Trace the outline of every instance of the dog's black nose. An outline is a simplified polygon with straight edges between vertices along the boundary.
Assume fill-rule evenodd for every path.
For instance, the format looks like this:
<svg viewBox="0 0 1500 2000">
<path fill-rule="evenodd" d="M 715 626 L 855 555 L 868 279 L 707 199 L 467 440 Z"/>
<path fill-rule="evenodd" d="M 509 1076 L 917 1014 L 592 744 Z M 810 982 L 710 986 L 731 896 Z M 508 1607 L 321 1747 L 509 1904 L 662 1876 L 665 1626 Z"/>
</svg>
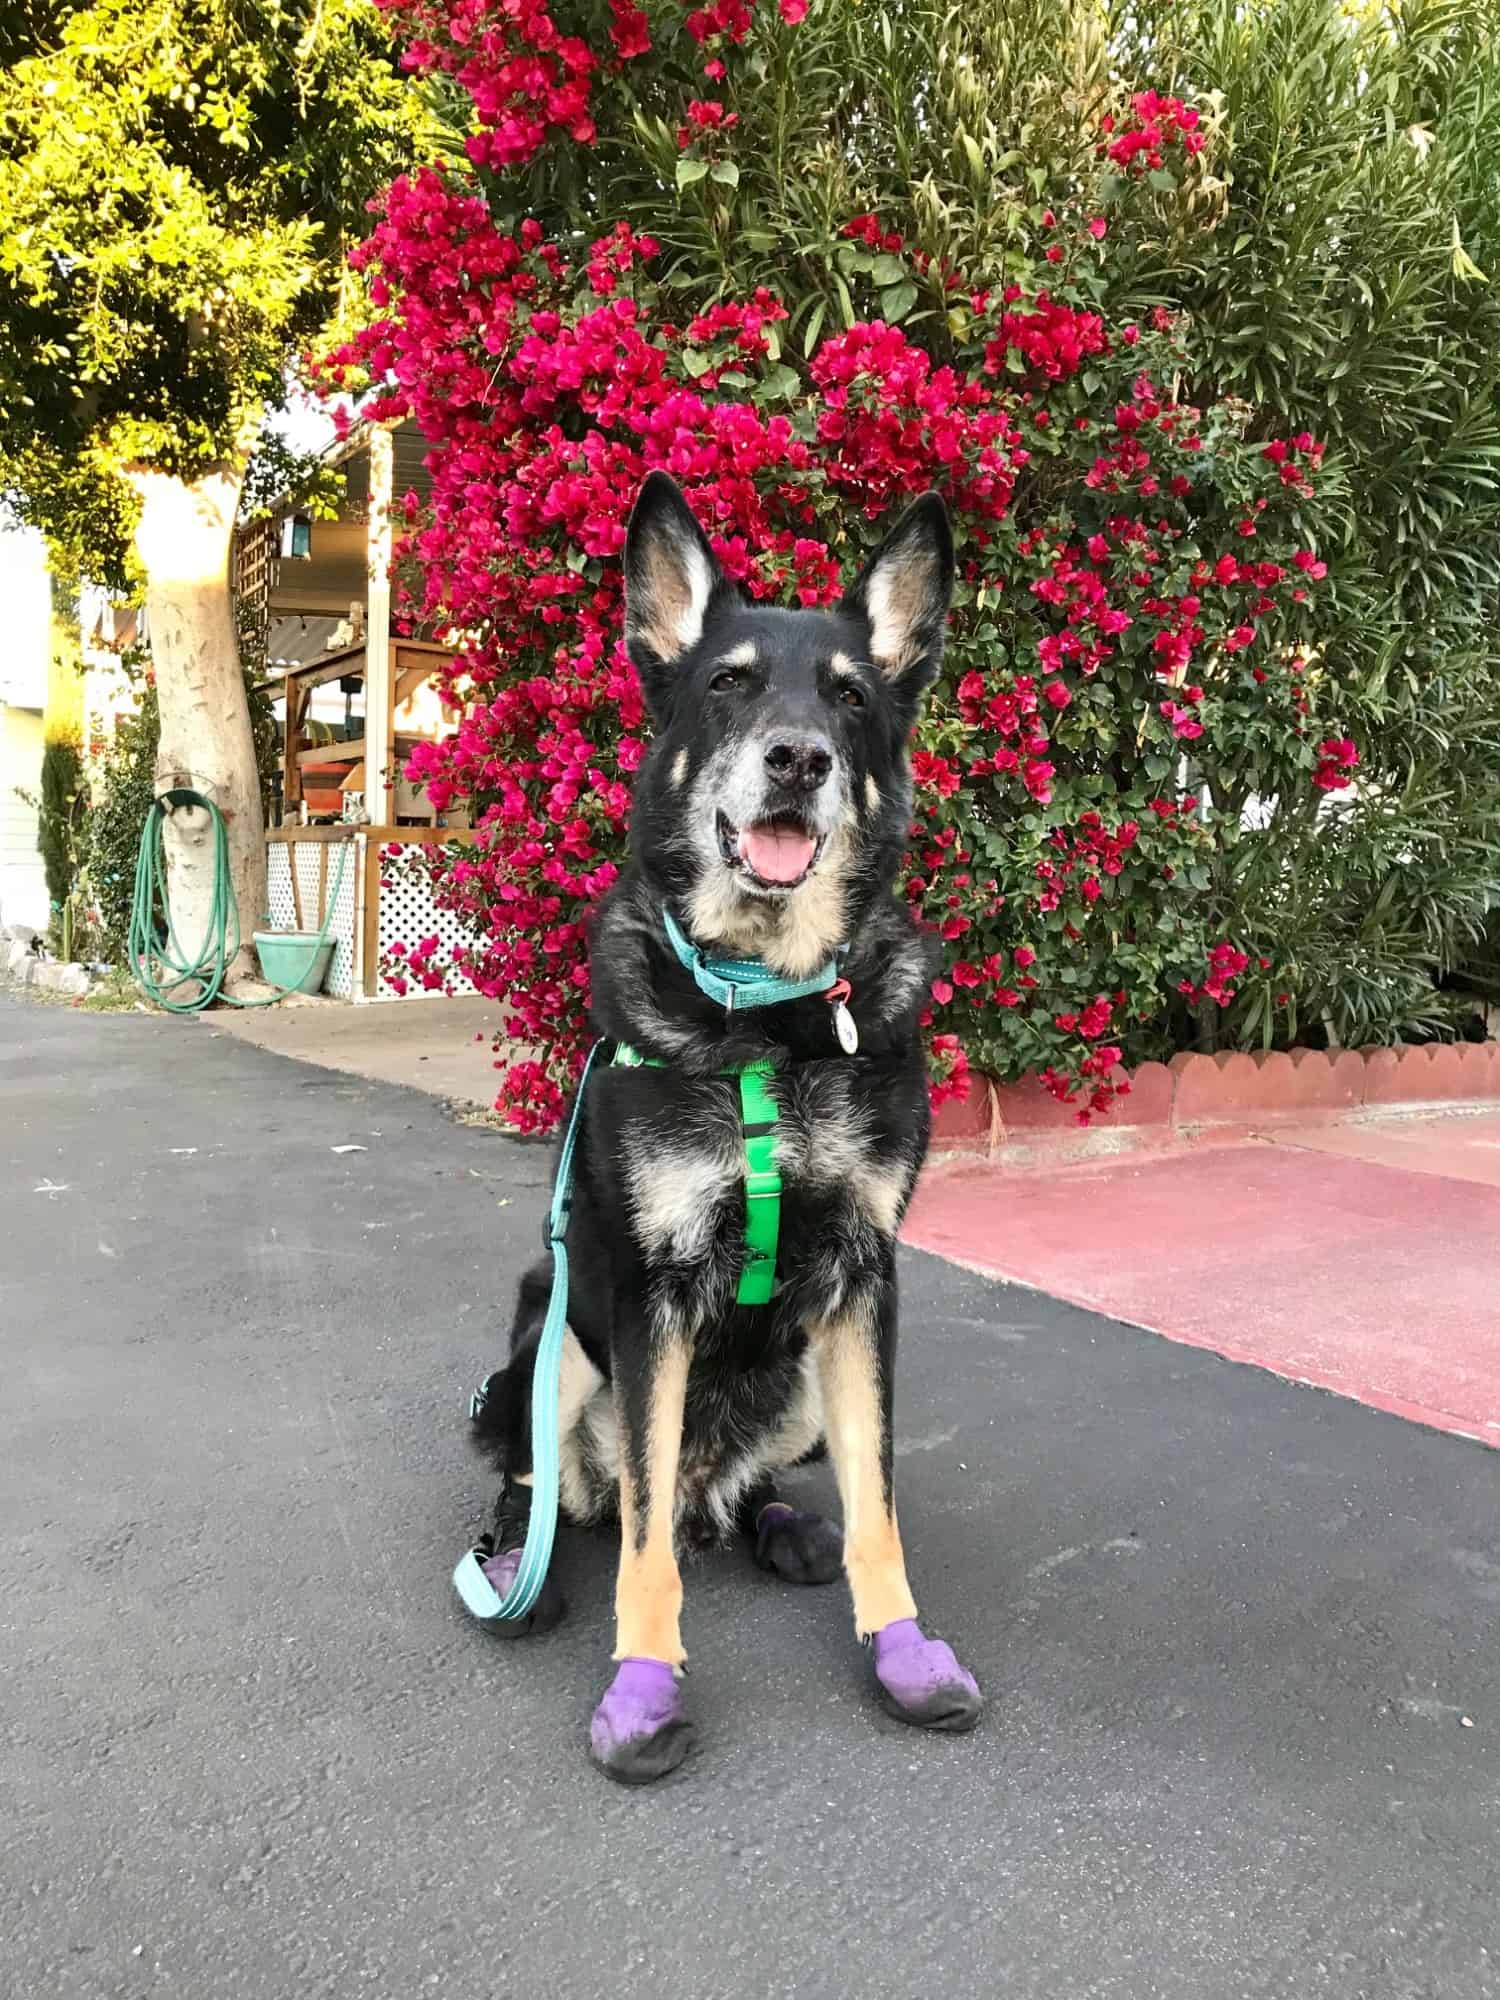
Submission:
<svg viewBox="0 0 1500 2000">
<path fill-rule="evenodd" d="M 764 762 L 773 782 L 788 791 L 806 793 L 814 792 L 825 782 L 832 768 L 832 753 L 826 743 L 815 737 L 777 741 L 766 750 Z"/>
</svg>

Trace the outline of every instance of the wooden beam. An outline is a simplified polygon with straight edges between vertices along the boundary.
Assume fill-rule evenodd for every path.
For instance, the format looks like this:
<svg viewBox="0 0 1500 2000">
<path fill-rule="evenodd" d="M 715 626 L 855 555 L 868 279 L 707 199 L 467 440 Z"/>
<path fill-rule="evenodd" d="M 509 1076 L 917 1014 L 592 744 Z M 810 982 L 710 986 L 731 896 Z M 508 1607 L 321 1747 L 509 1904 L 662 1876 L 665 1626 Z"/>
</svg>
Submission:
<svg viewBox="0 0 1500 2000">
<path fill-rule="evenodd" d="M 437 668 L 437 661 L 430 664 L 406 668 L 398 674 L 395 684 L 393 707 L 398 708 L 425 682 L 430 679 Z M 398 664 L 400 656 L 398 652 L 397 657 Z"/>
<path fill-rule="evenodd" d="M 400 637 L 393 640 L 393 647 L 398 657 L 398 665 L 402 663 L 400 655 L 412 654 L 429 655 L 438 660 L 455 657 L 458 648 L 429 641 Z"/>
<path fill-rule="evenodd" d="M 302 795 L 299 772 L 295 760 L 300 741 L 303 698 L 301 691 L 289 685 L 286 692 L 287 703 L 284 731 L 283 768 L 283 811 L 294 811 Z"/>
<path fill-rule="evenodd" d="M 296 844 L 335 843 L 351 840 L 364 828 L 341 823 L 318 826 L 298 826 L 269 829 L 266 835 L 268 842 L 282 844 Z"/>
<path fill-rule="evenodd" d="M 437 845 L 452 841 L 467 845 L 473 843 L 475 836 L 472 829 L 396 825 L 392 824 L 378 825 L 371 824 L 360 828 L 372 841 L 384 844 L 407 844 Z"/>
<path fill-rule="evenodd" d="M 294 685 L 306 692 L 330 680 L 365 674 L 365 645 L 361 645 L 312 666 L 287 668 L 284 678 L 288 691 Z"/>
<path fill-rule="evenodd" d="M 299 767 L 322 764 L 327 765 L 344 764 L 353 765 L 366 757 L 366 740 L 362 738 L 314 745 L 302 749 L 297 753 L 296 762 Z"/>
</svg>

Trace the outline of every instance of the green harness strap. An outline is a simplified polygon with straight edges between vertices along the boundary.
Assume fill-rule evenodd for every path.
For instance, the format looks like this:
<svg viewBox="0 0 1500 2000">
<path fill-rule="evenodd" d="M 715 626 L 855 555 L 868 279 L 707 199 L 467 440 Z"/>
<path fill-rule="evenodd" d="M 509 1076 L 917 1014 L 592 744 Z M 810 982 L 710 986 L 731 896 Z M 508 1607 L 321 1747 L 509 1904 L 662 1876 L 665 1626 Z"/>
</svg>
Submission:
<svg viewBox="0 0 1500 2000">
<path fill-rule="evenodd" d="M 746 1256 L 737 1288 L 737 1304 L 760 1305 L 769 1302 L 775 1290 L 781 1207 L 782 1180 L 776 1165 L 776 1127 L 780 1111 L 766 1083 L 774 1068 L 769 1061 L 748 1065 L 739 1071 L 746 1202 L 745 1239 Z"/>
<path fill-rule="evenodd" d="M 735 1300 L 742 1305 L 764 1305 L 774 1297 L 780 1228 L 782 1181 L 776 1164 L 775 1146 L 779 1109 L 767 1083 L 776 1066 L 768 1060 L 721 1072 L 739 1079 L 746 1203 L 745 1255 Z M 615 1066 L 668 1067 L 664 1062 L 644 1057 L 628 1045 L 620 1044 L 612 1060 Z"/>
</svg>

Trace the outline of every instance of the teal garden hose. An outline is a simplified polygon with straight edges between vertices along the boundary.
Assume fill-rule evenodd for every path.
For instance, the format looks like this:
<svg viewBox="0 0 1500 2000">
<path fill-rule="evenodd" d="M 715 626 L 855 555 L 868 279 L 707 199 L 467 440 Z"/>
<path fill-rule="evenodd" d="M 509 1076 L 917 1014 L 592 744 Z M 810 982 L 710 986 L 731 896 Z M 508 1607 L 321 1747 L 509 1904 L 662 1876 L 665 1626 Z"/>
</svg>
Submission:
<svg viewBox="0 0 1500 2000">
<path fill-rule="evenodd" d="M 241 998 L 222 992 L 225 976 L 240 951 L 242 941 L 229 861 L 227 835 L 222 815 L 212 800 L 189 788 L 174 788 L 156 798 L 144 827 L 138 852 L 128 942 L 128 961 L 137 985 L 147 998 L 167 1012 L 184 1014 L 202 1010 L 220 998 L 232 1006 L 270 1005 L 307 986 L 327 940 L 348 857 L 347 843 L 343 848 L 321 928 L 309 950 L 308 964 L 296 984 L 260 998 Z M 195 956 L 185 957 L 171 918 L 162 828 L 168 811 L 182 807 L 204 809 L 212 820 L 213 888 L 205 934 Z M 192 997 L 172 997 L 192 981 L 200 988 Z M 158 907 L 166 914 L 166 939 L 159 935 Z"/>
</svg>

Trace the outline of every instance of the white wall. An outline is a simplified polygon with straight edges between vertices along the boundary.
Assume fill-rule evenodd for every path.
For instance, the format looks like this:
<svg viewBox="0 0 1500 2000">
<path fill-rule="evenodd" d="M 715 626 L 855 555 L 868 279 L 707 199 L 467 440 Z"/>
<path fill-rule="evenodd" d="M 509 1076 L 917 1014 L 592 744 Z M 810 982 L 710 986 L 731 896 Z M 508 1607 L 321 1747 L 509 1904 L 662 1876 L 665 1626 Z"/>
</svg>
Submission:
<svg viewBox="0 0 1500 2000">
<path fill-rule="evenodd" d="M 50 593 L 43 542 L 33 530 L 0 530 L 0 701 L 16 707 L 41 710 L 45 705 L 49 643 Z"/>
<path fill-rule="evenodd" d="M 43 865 L 37 849 L 37 817 L 34 809 L 15 795 L 17 785 L 36 796 L 40 783 L 43 741 L 43 725 L 41 709 L 13 707 L 0 701 L 0 924 L 25 924 L 42 931 L 48 923 L 49 907 Z"/>
<path fill-rule="evenodd" d="M 0 924 L 25 923 L 42 930 L 48 921 L 49 907 L 42 864 L 36 849 L 36 812 L 15 795 L 18 786 L 36 795 L 40 782 L 49 644 L 50 596 L 42 539 L 31 530 L 0 530 Z"/>
</svg>

